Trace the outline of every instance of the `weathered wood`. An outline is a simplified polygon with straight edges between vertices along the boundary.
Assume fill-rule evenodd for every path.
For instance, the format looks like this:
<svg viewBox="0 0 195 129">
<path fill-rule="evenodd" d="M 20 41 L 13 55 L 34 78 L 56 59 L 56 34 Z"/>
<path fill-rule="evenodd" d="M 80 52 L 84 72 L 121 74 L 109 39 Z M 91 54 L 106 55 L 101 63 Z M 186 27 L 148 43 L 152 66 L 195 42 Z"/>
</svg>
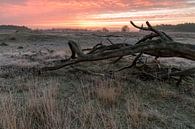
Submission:
<svg viewBox="0 0 195 129">
<path fill-rule="evenodd" d="M 174 41 L 173 40 L 172 38 L 165 33 L 157 30 L 153 28 L 149 22 L 145 22 L 148 27 L 140 27 L 136 25 L 131 21 L 131 24 L 136 28 L 148 31 L 152 31 L 152 34 L 147 35 L 145 36 L 139 41 L 134 45 L 126 44 L 125 43 L 117 44 L 104 45 L 101 43 L 96 45 L 86 54 L 82 51 L 80 47 L 77 43 L 73 41 L 69 41 L 68 44 L 70 49 L 72 53 L 72 55 L 67 59 L 58 60 L 49 62 L 45 62 L 44 66 L 40 67 L 36 67 L 32 68 L 34 72 L 35 71 L 41 72 L 48 71 L 57 70 L 64 67 L 73 65 L 82 62 L 103 60 L 113 58 L 118 58 L 119 61 L 122 57 L 129 55 L 132 55 L 137 53 L 141 53 L 134 61 L 132 65 L 135 65 L 136 62 L 139 57 L 142 53 L 157 57 L 179 57 L 195 61 L 195 45 L 191 44 L 186 44 Z M 188 70 L 169 74 L 162 75 L 158 78 L 167 78 L 167 76 L 185 76 L 190 74 L 195 73 L 195 72 L 194 68 Z M 155 37 L 158 39 L 153 39 Z"/>
<path fill-rule="evenodd" d="M 167 42 L 163 42 L 160 40 L 150 40 L 152 41 L 148 41 L 132 46 L 116 46 L 118 47 L 117 49 L 115 45 L 114 48 L 112 45 L 108 46 L 107 46 L 103 49 L 102 49 L 98 52 L 94 54 L 84 54 L 75 42 L 72 41 L 70 42 L 69 43 L 72 48 L 71 48 L 78 57 L 73 59 L 56 61 L 50 62 L 54 65 L 50 66 L 46 66 L 40 69 L 41 71 L 56 70 L 66 66 L 75 64 L 80 62 L 91 61 L 105 60 L 106 59 L 124 56 L 130 55 L 134 53 L 138 53 L 142 52 L 145 54 L 147 54 L 158 57 L 179 57 L 192 60 L 195 61 L 195 45 L 189 44 L 185 44 L 177 42 L 171 42 L 173 41 Z"/>
<path fill-rule="evenodd" d="M 127 69 L 127 68 L 131 68 L 135 66 L 138 60 L 143 54 L 143 52 L 139 53 L 133 61 L 131 65 L 120 69 L 116 71 L 121 71 Z"/>
<path fill-rule="evenodd" d="M 178 42 L 173 41 L 173 39 L 165 33 L 157 30 L 153 28 L 149 22 L 146 22 L 146 23 L 148 27 L 140 27 L 136 25 L 131 21 L 131 24 L 136 28 L 148 31 L 152 31 L 154 33 L 147 35 L 139 41 L 135 45 L 123 44 L 112 44 L 107 46 L 105 45 L 99 44 L 93 47 L 91 51 L 85 55 L 75 41 L 69 41 L 69 43 L 68 43 L 72 53 L 71 58 L 67 60 L 63 60 L 51 62 L 52 66 L 48 65 L 44 67 L 39 69 L 41 71 L 56 70 L 66 66 L 72 65 L 81 62 L 90 61 L 94 61 L 103 60 L 111 58 L 122 57 L 133 54 L 142 52 L 149 55 L 157 57 L 179 57 L 195 61 L 195 45 L 191 44 L 186 44 Z M 153 37 L 158 37 L 159 39 L 154 40 Z"/>
</svg>

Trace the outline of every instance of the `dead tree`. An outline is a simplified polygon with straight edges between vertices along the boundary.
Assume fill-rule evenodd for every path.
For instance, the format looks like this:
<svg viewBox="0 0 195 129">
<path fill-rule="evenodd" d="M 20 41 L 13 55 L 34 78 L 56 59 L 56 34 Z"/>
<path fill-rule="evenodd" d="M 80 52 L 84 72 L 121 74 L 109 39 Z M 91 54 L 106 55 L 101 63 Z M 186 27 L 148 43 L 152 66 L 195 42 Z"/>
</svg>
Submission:
<svg viewBox="0 0 195 129">
<path fill-rule="evenodd" d="M 67 42 L 72 53 L 71 57 L 68 59 L 59 60 L 50 62 L 45 64 L 43 67 L 39 68 L 34 68 L 35 70 L 40 72 L 56 70 L 67 66 L 71 66 L 78 63 L 82 62 L 103 60 L 113 58 L 118 58 L 117 62 L 118 61 L 123 57 L 129 55 L 133 55 L 137 53 L 140 53 L 134 60 L 132 65 L 126 68 L 129 68 L 133 66 L 141 55 L 142 54 L 146 54 L 157 57 L 179 57 L 195 61 L 195 45 L 190 44 L 186 44 L 174 41 L 172 38 L 165 33 L 161 31 L 159 31 L 152 27 L 150 23 L 147 21 L 146 23 L 147 27 L 141 27 L 136 25 L 131 21 L 130 23 L 136 28 L 142 30 L 149 31 L 152 33 L 150 34 L 145 36 L 134 45 L 127 44 L 123 43 L 119 44 L 112 44 L 108 45 L 98 44 L 92 48 L 87 50 L 91 50 L 89 52 L 85 54 L 81 49 L 76 42 L 72 41 Z M 195 68 L 191 68 L 190 70 L 179 71 L 174 73 L 164 74 L 159 77 L 160 78 L 166 78 L 170 76 L 183 76 L 195 73 Z"/>
<path fill-rule="evenodd" d="M 145 54 L 148 54 L 152 56 L 161 57 L 179 57 L 188 59 L 193 60 L 195 61 L 195 45 L 190 44 L 186 44 L 174 41 L 172 38 L 165 33 L 157 30 L 152 27 L 149 22 L 146 22 L 146 23 L 148 27 L 140 27 L 136 25 L 131 21 L 131 24 L 135 27 L 139 29 L 152 32 L 151 34 L 147 35 L 140 40 L 134 45 L 124 44 L 112 44 L 107 46 L 105 45 L 99 44 L 92 48 L 90 52 L 86 54 L 85 55 L 75 41 L 69 41 L 68 44 L 71 50 L 72 54 L 71 58 L 67 60 L 62 60 L 60 64 L 59 65 L 61 66 L 44 67 L 43 69 L 48 70 L 52 69 L 55 70 L 60 69 L 57 67 L 62 67 L 73 64 L 86 61 L 94 61 L 101 60 L 118 57 L 129 55 L 142 52 Z M 158 39 L 153 39 L 156 37 Z"/>
</svg>

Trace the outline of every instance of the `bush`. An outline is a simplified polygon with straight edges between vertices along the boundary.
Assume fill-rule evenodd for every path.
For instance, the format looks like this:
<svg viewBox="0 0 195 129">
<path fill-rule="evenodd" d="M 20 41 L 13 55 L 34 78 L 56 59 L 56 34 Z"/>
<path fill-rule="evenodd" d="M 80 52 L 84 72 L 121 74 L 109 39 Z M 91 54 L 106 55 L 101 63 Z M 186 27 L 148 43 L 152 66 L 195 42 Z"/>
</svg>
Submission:
<svg viewBox="0 0 195 129">
<path fill-rule="evenodd" d="M 104 27 L 102 30 L 102 32 L 109 32 L 109 30 L 108 29 Z"/>
<path fill-rule="evenodd" d="M 126 24 L 125 27 L 124 25 L 121 29 L 121 32 L 129 32 L 130 29 L 129 28 Z"/>
</svg>

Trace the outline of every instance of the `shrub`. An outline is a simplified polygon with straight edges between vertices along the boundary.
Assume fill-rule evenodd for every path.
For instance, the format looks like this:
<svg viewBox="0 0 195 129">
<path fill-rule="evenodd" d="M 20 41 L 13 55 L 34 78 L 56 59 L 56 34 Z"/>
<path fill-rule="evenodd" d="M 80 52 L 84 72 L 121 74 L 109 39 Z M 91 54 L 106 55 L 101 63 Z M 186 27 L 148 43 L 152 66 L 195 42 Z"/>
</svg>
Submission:
<svg viewBox="0 0 195 129">
<path fill-rule="evenodd" d="M 102 30 L 102 32 L 109 32 L 109 30 L 108 29 L 104 27 Z"/>
<path fill-rule="evenodd" d="M 129 32 L 130 29 L 129 28 L 126 24 L 125 27 L 124 25 L 121 29 L 121 32 Z"/>
</svg>

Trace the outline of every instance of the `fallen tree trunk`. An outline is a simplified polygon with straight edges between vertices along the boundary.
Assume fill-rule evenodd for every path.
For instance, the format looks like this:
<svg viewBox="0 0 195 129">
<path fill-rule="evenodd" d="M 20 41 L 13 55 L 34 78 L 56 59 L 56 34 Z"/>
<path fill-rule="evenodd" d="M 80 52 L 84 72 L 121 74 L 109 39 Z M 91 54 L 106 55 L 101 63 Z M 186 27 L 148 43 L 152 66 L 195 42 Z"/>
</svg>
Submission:
<svg viewBox="0 0 195 129">
<path fill-rule="evenodd" d="M 137 56 L 133 62 L 133 64 L 129 66 L 120 69 L 119 71 L 123 70 L 127 68 L 130 68 L 136 65 L 136 61 L 139 59 L 142 54 L 147 54 L 153 56 L 157 57 L 155 58 L 162 57 L 179 57 L 195 61 L 195 45 L 191 44 L 186 44 L 178 42 L 176 42 L 169 36 L 165 33 L 154 29 L 150 24 L 151 23 L 147 22 L 146 23 L 148 27 L 147 28 L 136 26 L 132 21 L 131 24 L 136 28 L 148 31 L 154 32 L 150 34 L 145 36 L 134 45 L 125 44 L 113 44 L 106 46 L 102 44 L 99 44 L 95 46 L 86 54 L 83 53 L 83 52 L 77 44 L 77 43 L 73 41 L 69 41 L 68 43 L 72 53 L 71 57 L 69 59 L 52 62 L 53 66 L 46 65 L 46 66 L 39 69 L 40 72 L 56 70 L 64 67 L 76 64 L 82 62 L 103 60 L 113 58 L 118 58 L 117 61 L 121 59 L 123 57 L 129 55 L 133 55 L 136 53 L 140 53 L 140 56 Z M 172 76 L 187 76 L 195 73 L 194 68 L 193 68 L 177 72 L 162 74 L 155 78 L 161 79 L 168 78 Z M 158 39 L 153 39 L 153 38 L 157 38 Z"/>
<path fill-rule="evenodd" d="M 81 49 L 76 42 L 72 41 L 67 42 L 72 53 L 71 57 L 69 59 L 57 60 L 58 61 L 45 62 L 43 67 L 38 67 L 40 68 L 35 67 L 31 69 L 33 69 L 33 71 L 39 72 L 43 72 L 48 71 L 57 70 L 64 67 L 73 65 L 82 62 L 103 60 L 113 58 L 118 58 L 117 61 L 121 59 L 123 57 L 129 55 L 135 55 L 135 53 L 139 53 L 146 54 L 153 56 L 157 57 L 155 58 L 162 57 L 179 57 L 195 61 L 195 45 L 191 44 L 186 44 L 178 42 L 176 42 L 169 36 L 165 33 L 157 30 L 152 27 L 149 22 L 146 22 L 147 26 L 148 27 L 140 27 L 136 25 L 131 21 L 131 23 L 134 27 L 147 31 L 151 31 L 152 33 L 143 37 L 143 38 L 133 45 L 123 43 L 121 44 L 117 44 L 103 45 L 102 43 L 98 44 L 91 49 L 92 50 L 88 49 L 86 50 L 90 50 L 86 55 Z M 186 72 L 178 72 L 180 73 L 175 73 L 169 74 L 169 76 L 180 75 L 178 76 L 186 75 Z M 132 66 L 134 66 L 139 58 L 141 56 L 137 56 L 135 61 L 134 61 Z M 189 73 L 195 73 L 194 69 Z M 162 75 L 162 78 L 164 78 L 168 75 Z M 128 67 L 126 68 L 130 68 L 132 67 Z"/>
<path fill-rule="evenodd" d="M 104 47 L 104 50 L 99 50 L 99 52 L 95 54 L 84 54 L 75 42 L 71 41 L 69 43 L 72 49 L 72 52 L 77 54 L 77 57 L 72 59 L 73 58 L 71 58 L 67 60 L 56 61 L 52 62 L 53 66 L 44 67 L 39 70 L 41 71 L 56 70 L 66 66 L 72 65 L 80 62 L 91 61 L 105 60 L 106 59 L 124 56 L 131 55 L 131 54 L 143 52 L 144 54 L 148 54 L 152 56 L 161 57 L 179 57 L 187 59 L 194 60 L 195 62 L 195 45 L 179 43 L 180 42 L 163 42 L 160 40 L 150 40 L 152 41 L 148 41 L 132 46 L 120 46 L 116 49 L 109 49 L 112 48 L 112 45 Z"/>
</svg>

